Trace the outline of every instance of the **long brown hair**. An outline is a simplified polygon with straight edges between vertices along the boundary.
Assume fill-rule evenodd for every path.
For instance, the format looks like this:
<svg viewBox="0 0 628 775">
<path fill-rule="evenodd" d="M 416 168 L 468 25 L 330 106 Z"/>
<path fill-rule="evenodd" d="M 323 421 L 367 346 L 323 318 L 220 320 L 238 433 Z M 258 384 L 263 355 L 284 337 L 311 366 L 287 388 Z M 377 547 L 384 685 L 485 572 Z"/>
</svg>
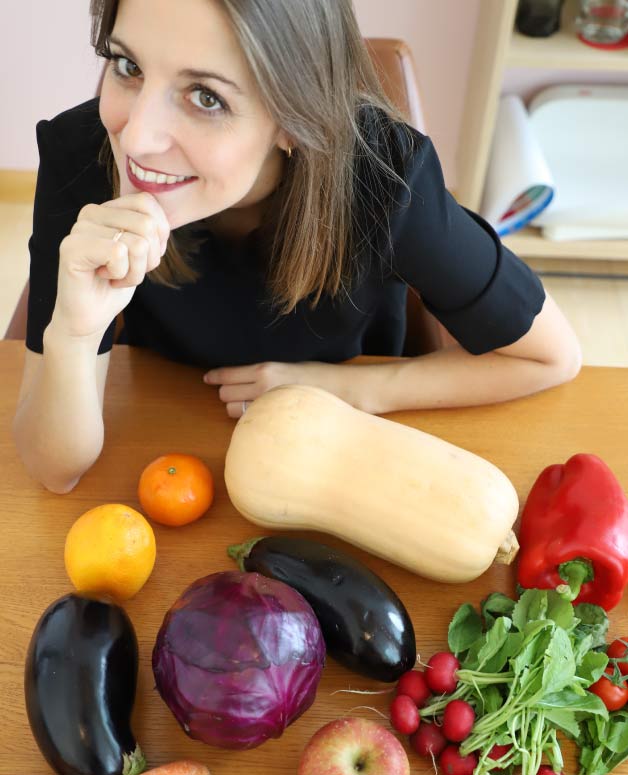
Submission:
<svg viewBox="0 0 628 775">
<path fill-rule="evenodd" d="M 363 134 L 358 112 L 368 104 L 380 110 L 372 113 L 404 120 L 384 95 L 359 29 L 351 0 L 219 0 L 232 24 L 270 115 L 295 142 L 295 150 L 285 166 L 284 176 L 274 198 L 272 220 L 275 227 L 267 279 L 273 299 L 282 313 L 290 312 L 299 301 L 309 296 L 314 306 L 324 292 L 333 296 L 349 288 L 355 272 L 355 235 L 353 225 L 357 197 L 354 172 L 357 158 L 371 166 L 370 179 L 398 177 L 384 158 L 374 153 Z M 171 285 L 195 279 L 197 275 L 184 256 L 180 238 L 186 231 L 180 228 L 171 238 L 166 255 L 151 279 Z M 91 0 L 92 43 L 98 53 L 106 52 L 118 7 L 118 0 Z M 117 173 L 108 140 L 103 149 L 117 196 Z"/>
</svg>

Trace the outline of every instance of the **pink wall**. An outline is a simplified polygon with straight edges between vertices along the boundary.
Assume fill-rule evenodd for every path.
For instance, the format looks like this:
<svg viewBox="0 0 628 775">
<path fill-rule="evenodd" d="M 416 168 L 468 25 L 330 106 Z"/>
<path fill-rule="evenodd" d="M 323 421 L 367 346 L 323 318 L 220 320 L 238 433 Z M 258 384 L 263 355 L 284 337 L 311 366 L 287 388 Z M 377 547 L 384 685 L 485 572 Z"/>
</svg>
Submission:
<svg viewBox="0 0 628 775">
<path fill-rule="evenodd" d="M 466 78 L 472 50 L 479 0 L 357 0 L 353 0 L 364 36 L 395 37 L 405 39 L 412 49 L 424 105 L 427 132 L 432 138 L 440 157 L 448 186 L 454 189 L 456 180 L 455 157 L 466 87 Z"/>
<path fill-rule="evenodd" d="M 52 117 L 66 108 L 79 103 L 93 96 L 98 70 L 97 60 L 89 43 L 89 20 L 87 0 L 58 0 L 51 2 L 44 0 L 3 0 L 11 4 L 11 12 L 3 14 L 3 23 L 0 28 L 0 104 L 3 109 L 3 119 L 0 123 L 0 169 L 33 169 L 37 167 L 38 159 L 35 137 L 35 125 L 38 120 Z"/>
<path fill-rule="evenodd" d="M 38 161 L 35 137 L 35 123 L 42 118 L 50 118 L 66 108 L 90 98 L 94 92 L 100 65 L 89 44 L 88 0 L 19 0 L 4 0 L 12 5 L 9 24 L 5 22 L 0 30 L 0 104 L 4 109 L 3 120 L 0 124 L 0 169 L 35 169 Z M 455 168 L 454 159 L 465 88 L 465 75 L 471 52 L 478 0 L 385 0 L 353 0 L 364 36 L 403 37 L 413 50 L 424 101 L 427 127 L 441 157 L 448 185 L 455 188 Z"/>
</svg>

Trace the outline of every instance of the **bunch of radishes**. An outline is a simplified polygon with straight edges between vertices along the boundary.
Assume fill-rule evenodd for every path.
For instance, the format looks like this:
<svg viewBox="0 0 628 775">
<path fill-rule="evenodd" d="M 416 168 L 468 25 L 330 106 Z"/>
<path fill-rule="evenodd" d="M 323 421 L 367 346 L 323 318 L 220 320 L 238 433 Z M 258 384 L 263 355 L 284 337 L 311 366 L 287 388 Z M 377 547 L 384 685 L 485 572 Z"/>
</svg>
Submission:
<svg viewBox="0 0 628 775">
<path fill-rule="evenodd" d="M 458 682 L 456 673 L 461 665 L 455 655 L 449 652 L 438 652 L 429 659 L 425 671 L 413 670 L 403 674 L 396 685 L 396 694 L 390 706 L 390 720 L 393 728 L 401 734 L 408 735 L 411 747 L 420 755 L 434 760 L 446 775 L 472 775 L 478 763 L 478 756 L 474 751 L 462 757 L 458 745 L 468 737 L 472 730 L 475 720 L 475 709 L 466 701 L 452 697 L 437 720 L 427 721 L 421 719 L 420 711 L 428 702 L 433 695 L 438 695 L 440 699 L 455 692 Z M 488 756 L 498 762 L 510 749 L 511 745 L 494 745 Z M 543 765 L 536 775 L 556 775 L 551 768 Z"/>
<path fill-rule="evenodd" d="M 391 704 L 390 717 L 393 728 L 403 734 L 410 735 L 410 744 L 421 756 L 434 758 L 446 775 L 471 775 L 477 764 L 477 757 L 474 752 L 464 757 L 459 754 L 459 743 L 469 735 L 475 720 L 475 712 L 471 705 L 463 700 L 453 699 L 447 704 L 442 715 L 442 723 L 421 721 L 419 709 L 423 707 L 433 694 L 440 695 L 453 693 L 457 686 L 456 672 L 460 666 L 458 659 L 451 652 L 438 652 L 430 658 L 425 671 L 413 670 L 401 675 L 396 688 L 396 695 Z"/>
</svg>

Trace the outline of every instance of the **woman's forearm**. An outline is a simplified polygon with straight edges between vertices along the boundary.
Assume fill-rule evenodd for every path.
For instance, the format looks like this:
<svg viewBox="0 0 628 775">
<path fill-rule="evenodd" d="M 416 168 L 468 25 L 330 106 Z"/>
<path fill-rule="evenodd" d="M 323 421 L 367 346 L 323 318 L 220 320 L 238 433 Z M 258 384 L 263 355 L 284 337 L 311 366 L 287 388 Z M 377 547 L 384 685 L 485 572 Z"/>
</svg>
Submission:
<svg viewBox="0 0 628 775">
<path fill-rule="evenodd" d="M 346 371 L 336 374 L 343 386 L 337 393 L 362 410 L 377 414 L 407 409 L 457 407 L 486 404 L 510 400 L 543 390 L 573 378 L 579 372 L 579 360 L 550 363 L 492 352 L 477 356 L 472 355 L 459 347 L 451 347 L 416 358 L 376 364 L 338 366 Z"/>
<path fill-rule="evenodd" d="M 544 390 L 574 378 L 581 368 L 582 352 L 575 333 L 551 297 L 547 293 L 545 303 L 527 333 L 511 345 L 480 355 L 473 355 L 457 345 L 419 357 L 377 365 L 348 365 L 355 372 L 336 373 L 342 395 L 354 405 L 369 412 L 379 414 L 397 410 L 470 406 L 506 401 Z"/>
<path fill-rule="evenodd" d="M 101 401 L 97 376 L 98 342 L 81 340 L 58 333 L 51 323 L 44 335 L 44 353 L 31 380 L 28 392 L 19 405 L 14 419 L 13 430 L 18 451 L 31 475 L 49 489 L 58 493 L 67 492 L 73 488 L 86 470 L 95 462 L 102 448 L 104 436 Z"/>
</svg>

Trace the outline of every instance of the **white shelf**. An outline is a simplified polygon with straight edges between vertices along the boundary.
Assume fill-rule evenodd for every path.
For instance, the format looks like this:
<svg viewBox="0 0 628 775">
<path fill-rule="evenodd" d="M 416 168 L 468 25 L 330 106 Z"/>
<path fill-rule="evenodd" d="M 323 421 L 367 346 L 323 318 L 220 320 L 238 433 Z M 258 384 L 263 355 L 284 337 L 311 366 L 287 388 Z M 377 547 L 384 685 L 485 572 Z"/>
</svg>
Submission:
<svg viewBox="0 0 628 775">
<path fill-rule="evenodd" d="M 594 48 L 582 42 L 577 36 L 575 21 L 577 4 L 575 0 L 568 0 L 564 7 L 560 29 L 551 36 L 544 38 L 534 38 L 522 35 L 514 29 L 506 59 L 506 66 L 513 68 L 532 68 L 586 71 L 628 72 L 628 48 L 615 50 Z"/>
<path fill-rule="evenodd" d="M 562 241 L 554 241 L 544 238 L 538 229 L 528 228 L 520 231 L 503 239 L 504 244 L 522 258 L 536 257 L 543 258 L 582 259 L 600 259 L 624 261 L 628 261 L 628 240 Z"/>
</svg>

